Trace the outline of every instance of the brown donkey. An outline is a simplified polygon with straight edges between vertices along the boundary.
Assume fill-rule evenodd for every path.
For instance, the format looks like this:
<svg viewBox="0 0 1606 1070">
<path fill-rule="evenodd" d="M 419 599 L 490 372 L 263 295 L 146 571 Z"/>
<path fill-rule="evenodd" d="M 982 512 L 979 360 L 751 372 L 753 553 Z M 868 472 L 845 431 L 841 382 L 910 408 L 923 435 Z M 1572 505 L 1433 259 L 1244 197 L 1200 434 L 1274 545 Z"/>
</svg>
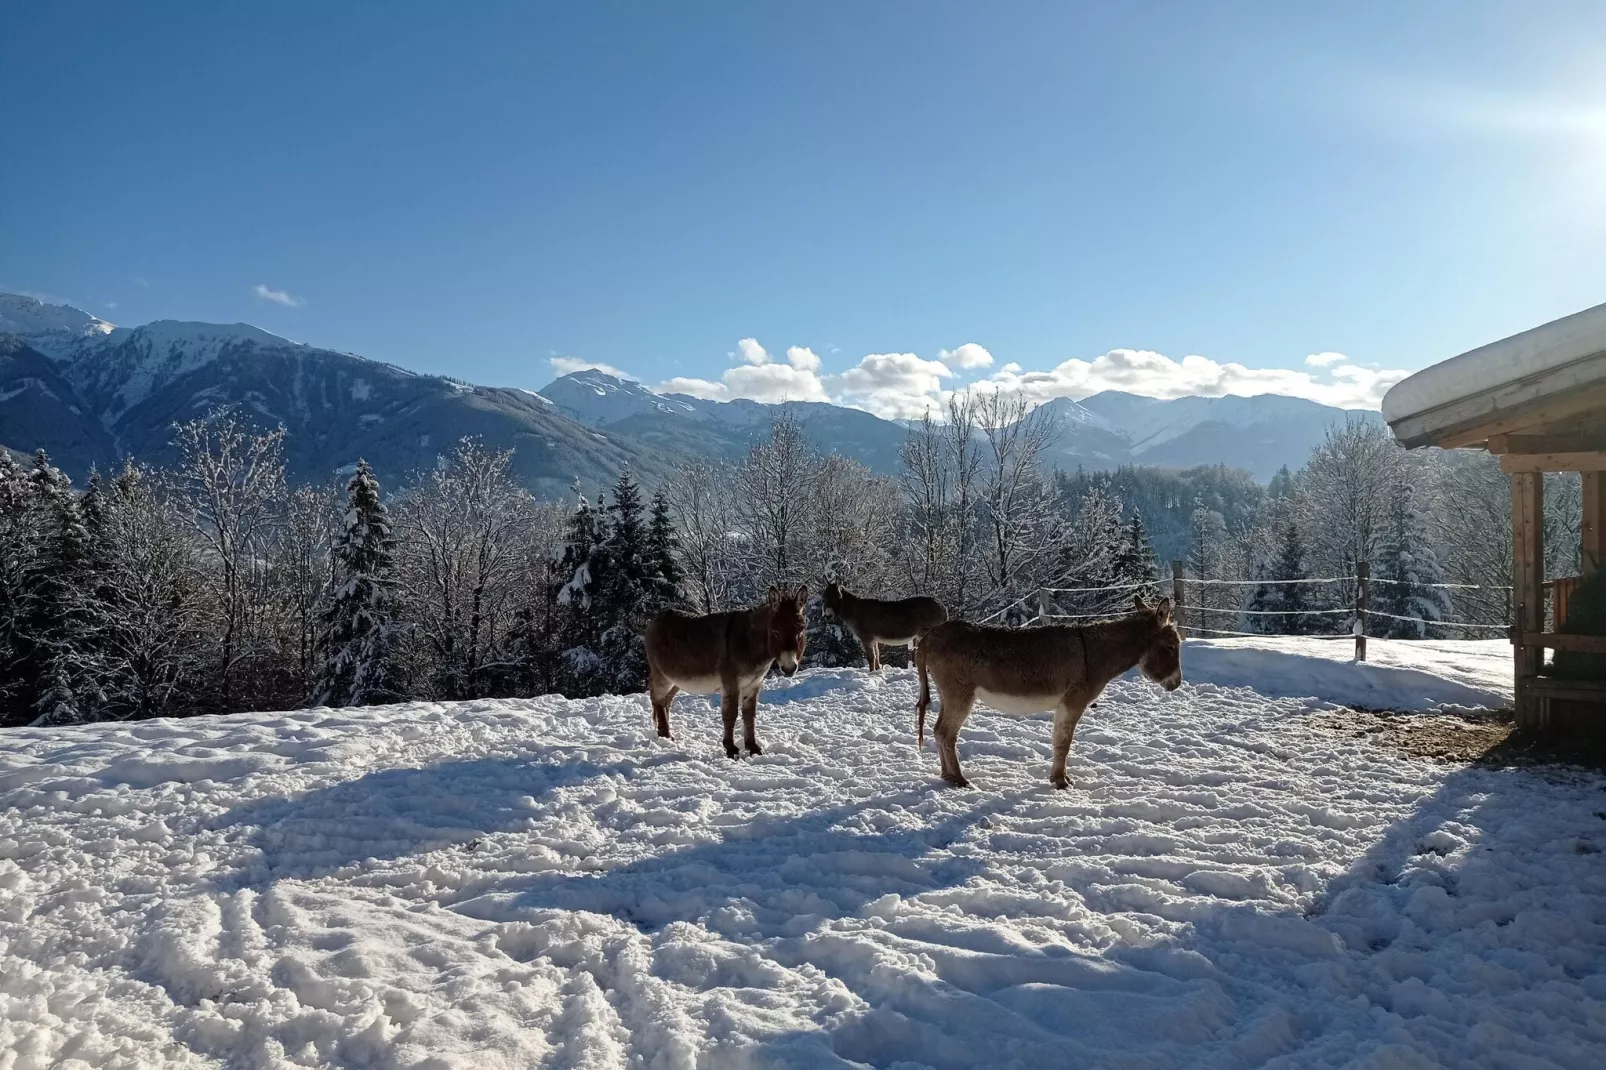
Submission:
<svg viewBox="0 0 1606 1070">
<path fill-rule="evenodd" d="M 930 597 L 914 597 L 888 601 L 857 597 L 834 582 L 825 587 L 822 596 L 827 616 L 837 617 L 863 646 L 870 671 L 881 668 L 879 645 L 914 646 L 919 638 L 932 628 L 947 620 L 947 612 L 940 602 Z"/>
<path fill-rule="evenodd" d="M 1151 609 L 1138 595 L 1133 614 L 1083 626 L 1048 625 L 1016 629 L 950 621 L 928 632 L 915 655 L 919 675 L 918 732 L 921 746 L 930 693 L 928 676 L 935 677 L 942 704 L 935 727 L 943 778 L 954 786 L 968 787 L 958 761 L 956 739 L 976 700 L 1004 714 L 1024 715 L 1055 709 L 1051 781 L 1056 788 L 1067 788 L 1066 761 L 1078 720 L 1111 680 L 1135 666 L 1169 692 L 1181 684 L 1180 637 L 1171 617 L 1172 603 L 1167 598 Z"/>
<path fill-rule="evenodd" d="M 763 681 L 773 663 L 778 663 L 784 675 L 791 676 L 799 666 L 805 650 L 807 586 L 789 590 L 772 587 L 764 604 L 745 610 L 694 616 L 670 610 L 659 613 L 647 627 L 645 642 L 649 671 L 649 690 L 658 736 L 670 738 L 669 707 L 679 690 L 705 694 L 718 691 L 722 696 L 723 742 L 728 758 L 739 757 L 733 734 L 739 706 L 743 720 L 745 748 L 751 756 L 763 753 L 755 734 L 756 705 Z"/>
</svg>

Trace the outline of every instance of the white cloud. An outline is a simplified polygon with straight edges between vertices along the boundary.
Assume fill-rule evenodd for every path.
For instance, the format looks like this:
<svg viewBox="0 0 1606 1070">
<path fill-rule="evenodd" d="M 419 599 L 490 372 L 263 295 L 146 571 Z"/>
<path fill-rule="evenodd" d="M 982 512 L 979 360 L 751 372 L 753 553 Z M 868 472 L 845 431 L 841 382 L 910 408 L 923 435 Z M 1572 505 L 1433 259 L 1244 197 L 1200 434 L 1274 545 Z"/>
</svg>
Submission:
<svg viewBox="0 0 1606 1070">
<path fill-rule="evenodd" d="M 1171 398 L 1193 395 L 1205 396 L 1275 394 L 1300 397 L 1337 407 L 1377 409 L 1383 393 L 1408 372 L 1372 369 L 1349 363 L 1323 362 L 1324 374 L 1290 369 L 1251 369 L 1236 363 L 1223 363 L 1193 354 L 1178 361 L 1151 351 L 1116 349 L 1089 361 L 1072 358 L 1047 371 L 1020 371 L 1005 369 L 984 381 L 995 388 L 1024 395 L 1032 403 L 1063 396 L 1081 398 L 1106 390 L 1119 390 L 1150 397 Z"/>
<path fill-rule="evenodd" d="M 788 363 L 793 367 L 802 371 L 817 373 L 821 366 L 821 359 L 810 348 L 793 346 L 788 348 L 786 355 Z"/>
<path fill-rule="evenodd" d="M 727 384 L 694 377 L 675 377 L 660 383 L 651 388 L 655 393 L 664 394 L 678 393 L 709 400 L 726 401 L 732 398 Z"/>
<path fill-rule="evenodd" d="M 994 357 L 987 349 L 975 343 L 964 343 L 952 351 L 943 350 L 939 352 L 939 358 L 949 365 L 963 369 L 974 369 L 992 366 Z"/>
<path fill-rule="evenodd" d="M 1306 356 L 1304 364 L 1315 367 L 1328 367 L 1334 365 L 1349 363 L 1348 357 L 1343 354 L 1334 352 L 1323 352 Z"/>
<path fill-rule="evenodd" d="M 810 348 L 793 346 L 786 351 L 786 363 L 775 362 L 765 348 L 753 337 L 738 340 L 736 352 L 730 354 L 743 362 L 727 370 L 718 382 L 697 378 L 675 377 L 653 388 L 660 393 L 682 393 L 701 398 L 720 401 L 743 398 L 766 403 L 789 401 L 827 402 L 831 400 L 819 375 L 820 359 Z"/>
<path fill-rule="evenodd" d="M 742 359 L 751 365 L 758 366 L 768 364 L 770 357 L 766 350 L 753 338 L 749 337 L 738 340 L 737 347 Z"/>
<path fill-rule="evenodd" d="M 607 363 L 572 357 L 553 357 L 548 360 L 556 375 L 561 376 L 584 370 L 597 370 L 617 378 L 634 381 L 636 377 L 625 371 Z"/>
<path fill-rule="evenodd" d="M 260 299 L 292 308 L 301 308 L 306 304 L 305 300 L 282 289 L 277 289 L 258 282 L 253 288 L 253 293 Z"/>
<path fill-rule="evenodd" d="M 992 366 L 993 355 L 975 342 L 939 352 L 940 359 L 926 359 L 914 353 L 875 353 L 840 373 L 824 374 L 820 357 L 809 347 L 789 346 L 782 362 L 753 338 L 743 338 L 730 355 L 735 363 L 717 379 L 674 377 L 652 388 L 657 391 L 722 401 L 745 398 L 761 402 L 824 401 L 860 408 L 888 419 L 911 419 L 941 408 L 955 389 L 1005 392 L 1020 395 L 1033 405 L 1058 397 L 1080 399 L 1108 389 L 1165 399 L 1194 395 L 1205 396 L 1275 394 L 1300 397 L 1336 407 L 1377 409 L 1385 391 L 1408 373 L 1360 365 L 1341 353 L 1323 352 L 1305 356 L 1304 367 L 1254 369 L 1193 354 L 1177 360 L 1149 350 L 1115 349 L 1091 360 L 1069 359 L 1049 369 L 1027 370 L 1018 362 L 1006 363 L 987 376 L 962 387 L 955 383 L 957 370 Z M 617 368 L 575 361 L 573 367 L 598 367 L 623 376 Z"/>
<path fill-rule="evenodd" d="M 868 354 L 858 365 L 837 376 L 828 377 L 839 399 L 889 419 L 916 419 L 938 403 L 943 379 L 952 377 L 953 373 L 942 360 L 924 360 L 914 353 Z"/>
</svg>

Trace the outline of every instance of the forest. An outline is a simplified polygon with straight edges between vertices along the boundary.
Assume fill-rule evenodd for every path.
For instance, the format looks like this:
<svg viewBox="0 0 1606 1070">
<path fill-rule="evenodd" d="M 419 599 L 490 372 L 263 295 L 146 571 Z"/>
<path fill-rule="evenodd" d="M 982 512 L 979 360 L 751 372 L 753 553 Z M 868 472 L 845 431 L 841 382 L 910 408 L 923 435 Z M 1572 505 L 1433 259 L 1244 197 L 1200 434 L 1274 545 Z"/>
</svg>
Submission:
<svg viewBox="0 0 1606 1070">
<path fill-rule="evenodd" d="M 327 486 L 286 482 L 283 429 L 259 428 L 225 410 L 174 427 L 178 463 L 166 470 L 129 463 L 78 488 L 41 453 L 27 466 L 0 451 L 0 725 L 49 724 L 392 701 L 641 691 L 646 678 L 641 634 L 650 615 L 667 608 L 703 613 L 751 605 L 773 584 L 841 582 L 863 596 L 935 595 L 957 616 L 1009 624 L 1119 612 L 1136 590 L 1170 591 L 1172 558 L 1191 580 L 1189 634 L 1347 632 L 1358 561 L 1374 576 L 1370 633 L 1393 638 L 1490 638 L 1509 617 L 1510 534 L 1507 479 L 1483 452 L 1404 451 L 1372 423 L 1336 425 L 1298 472 L 1283 470 L 1265 487 L 1229 468 L 1048 472 L 1041 460 L 1057 428 L 1015 398 L 964 394 L 908 432 L 897 476 L 881 476 L 840 455 L 816 453 L 797 421 L 777 418 L 737 462 L 693 461 L 649 494 L 627 470 L 611 487 L 578 488 L 562 501 L 538 501 L 511 478 L 510 453 L 467 438 L 399 488 L 382 488 L 365 462 Z M 1577 477 L 1555 476 L 1546 487 L 1550 576 L 1577 571 Z M 858 664 L 859 646 L 813 607 L 807 663 Z"/>
</svg>

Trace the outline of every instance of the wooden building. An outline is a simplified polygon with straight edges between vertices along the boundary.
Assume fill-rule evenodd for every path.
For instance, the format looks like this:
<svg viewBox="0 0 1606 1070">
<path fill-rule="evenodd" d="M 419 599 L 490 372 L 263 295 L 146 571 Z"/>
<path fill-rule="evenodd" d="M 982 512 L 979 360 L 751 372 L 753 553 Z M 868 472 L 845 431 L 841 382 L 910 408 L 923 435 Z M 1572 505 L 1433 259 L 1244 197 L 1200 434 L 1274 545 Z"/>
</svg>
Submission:
<svg viewBox="0 0 1606 1070">
<path fill-rule="evenodd" d="M 1606 637 L 1557 634 L 1566 619 L 1568 594 L 1576 587 L 1578 576 L 1546 582 L 1544 574 L 1544 472 L 1581 472 L 1583 493 L 1582 568 L 1585 575 L 1606 567 L 1606 308 L 1604 304 L 1493 343 L 1422 370 L 1393 387 L 1383 399 L 1383 413 L 1397 440 L 1405 447 L 1482 448 L 1497 456 L 1511 483 L 1513 553 L 1513 646 L 1518 725 L 1528 729 L 1570 728 L 1587 723 L 1606 728 L 1606 682 L 1558 679 L 1547 672 L 1546 649 L 1606 654 Z"/>
</svg>

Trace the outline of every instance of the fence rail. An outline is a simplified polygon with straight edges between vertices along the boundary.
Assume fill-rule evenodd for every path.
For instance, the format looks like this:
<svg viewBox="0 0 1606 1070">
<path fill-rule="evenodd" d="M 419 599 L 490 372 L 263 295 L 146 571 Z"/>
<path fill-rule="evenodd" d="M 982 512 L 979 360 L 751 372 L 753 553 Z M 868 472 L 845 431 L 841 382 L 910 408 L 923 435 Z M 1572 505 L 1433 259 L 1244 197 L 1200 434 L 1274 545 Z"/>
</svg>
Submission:
<svg viewBox="0 0 1606 1070">
<path fill-rule="evenodd" d="M 1172 597 L 1181 623 L 1187 633 L 1239 637 L 1258 637 L 1280 633 L 1242 631 L 1206 623 L 1214 615 L 1238 618 L 1349 618 L 1344 632 L 1301 637 L 1340 640 L 1354 638 L 1357 660 L 1366 660 L 1366 623 L 1374 619 L 1413 623 L 1428 627 L 1478 632 L 1510 633 L 1509 623 L 1481 623 L 1432 619 L 1386 612 L 1371 607 L 1371 584 L 1395 585 L 1413 582 L 1370 576 L 1370 562 L 1359 562 L 1353 575 L 1284 579 L 1212 579 L 1187 577 L 1180 561 L 1172 563 Z M 1355 585 L 1353 605 L 1297 610 L 1253 609 L 1193 604 L 1187 599 L 1187 587 L 1256 588 L 1300 585 Z M 1037 597 L 1036 618 L 1039 622 L 1075 622 L 1110 618 L 1112 612 L 1057 613 L 1053 600 L 1060 595 L 1113 595 L 1130 591 L 1162 588 L 1160 580 L 1100 586 L 1042 587 L 1032 594 L 1023 595 L 982 619 L 983 624 L 997 619 Z M 1512 591 L 1510 584 L 1423 583 L 1414 586 L 1437 590 Z"/>
</svg>

